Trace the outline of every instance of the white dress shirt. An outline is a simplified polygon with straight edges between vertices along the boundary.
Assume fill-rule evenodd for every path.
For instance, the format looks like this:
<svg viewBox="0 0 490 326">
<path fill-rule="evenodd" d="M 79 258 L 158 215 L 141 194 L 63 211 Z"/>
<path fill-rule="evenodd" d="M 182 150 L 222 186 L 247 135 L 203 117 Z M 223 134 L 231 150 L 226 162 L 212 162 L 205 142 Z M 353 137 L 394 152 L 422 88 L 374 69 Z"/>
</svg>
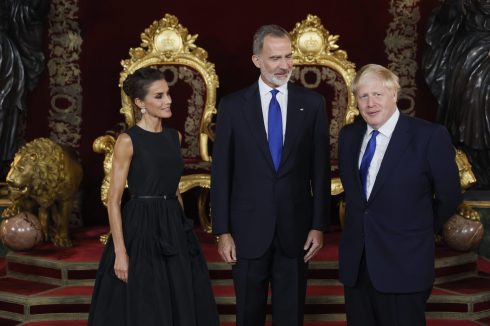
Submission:
<svg viewBox="0 0 490 326">
<path fill-rule="evenodd" d="M 264 83 L 261 77 L 259 77 L 259 81 L 258 83 L 261 102 L 262 112 L 265 128 L 268 137 L 268 117 L 269 105 L 272 98 L 271 90 L 274 89 Z M 283 143 L 286 130 L 287 106 L 287 100 L 288 96 L 287 83 L 276 88 L 279 92 L 276 94 L 276 98 L 280 106 L 281 110 L 282 121 Z"/>
<path fill-rule="evenodd" d="M 366 182 L 366 195 L 368 199 L 370 195 L 382 162 L 384 156 L 388 146 L 390 140 L 400 115 L 400 114 L 397 108 L 396 110 L 388 120 L 378 129 L 379 133 L 376 138 L 376 149 L 369 167 Z M 366 148 L 369 140 L 371 136 L 371 132 L 374 130 L 371 126 L 367 125 L 367 129 L 363 139 L 359 158 L 358 167 L 360 167 L 363 155 Z"/>
</svg>

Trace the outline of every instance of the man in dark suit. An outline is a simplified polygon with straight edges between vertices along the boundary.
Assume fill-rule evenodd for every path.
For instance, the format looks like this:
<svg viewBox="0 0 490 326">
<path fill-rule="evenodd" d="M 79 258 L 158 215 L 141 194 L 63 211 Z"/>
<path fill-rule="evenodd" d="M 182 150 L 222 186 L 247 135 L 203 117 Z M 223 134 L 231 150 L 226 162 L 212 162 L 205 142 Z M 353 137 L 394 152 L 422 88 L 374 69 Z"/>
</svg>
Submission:
<svg viewBox="0 0 490 326">
<path fill-rule="evenodd" d="M 292 50 L 290 37 L 287 31 L 277 25 L 267 25 L 259 28 L 254 37 L 252 61 L 260 71 L 260 77 L 253 85 L 223 98 L 219 105 L 213 154 L 211 200 L 213 224 L 213 233 L 219 236 L 218 250 L 224 261 L 233 265 L 233 274 L 237 303 L 237 326 L 263 326 L 265 321 L 268 289 L 271 283 L 272 297 L 273 326 L 303 325 L 303 308 L 305 299 L 307 263 L 323 245 L 323 232 L 327 226 L 330 190 L 329 143 L 324 98 L 320 95 L 288 82 L 292 71 Z"/>
<path fill-rule="evenodd" d="M 379 65 L 367 65 L 360 69 L 353 83 L 353 87 L 362 119 L 341 129 L 339 140 L 339 162 L 340 176 L 345 192 L 346 214 L 339 252 L 340 279 L 344 286 L 344 291 L 348 325 L 377 326 L 412 326 L 425 325 L 425 305 L 432 288 L 434 277 L 434 234 L 455 211 L 460 201 L 460 186 L 454 151 L 447 131 L 444 127 L 400 114 L 396 105 L 399 88 L 398 77 L 389 70 Z"/>
</svg>

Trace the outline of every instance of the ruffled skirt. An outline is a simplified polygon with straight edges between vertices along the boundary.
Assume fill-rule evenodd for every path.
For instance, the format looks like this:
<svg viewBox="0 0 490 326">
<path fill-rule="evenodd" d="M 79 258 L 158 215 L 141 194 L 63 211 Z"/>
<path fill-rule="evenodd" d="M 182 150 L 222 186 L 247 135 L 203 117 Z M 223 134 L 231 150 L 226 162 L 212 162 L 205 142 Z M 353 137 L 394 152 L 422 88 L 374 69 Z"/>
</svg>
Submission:
<svg viewBox="0 0 490 326">
<path fill-rule="evenodd" d="M 102 325 L 189 326 L 210 326 L 219 325 L 218 313 L 212 292 L 207 266 L 197 240 L 192 231 L 192 221 L 186 218 L 179 203 L 176 199 L 165 200 L 161 199 L 133 199 L 125 205 L 123 212 L 123 229 L 126 248 L 129 258 L 128 283 L 124 283 L 116 278 L 114 271 L 115 254 L 112 239 L 109 240 L 101 258 L 94 289 L 88 325 Z"/>
</svg>

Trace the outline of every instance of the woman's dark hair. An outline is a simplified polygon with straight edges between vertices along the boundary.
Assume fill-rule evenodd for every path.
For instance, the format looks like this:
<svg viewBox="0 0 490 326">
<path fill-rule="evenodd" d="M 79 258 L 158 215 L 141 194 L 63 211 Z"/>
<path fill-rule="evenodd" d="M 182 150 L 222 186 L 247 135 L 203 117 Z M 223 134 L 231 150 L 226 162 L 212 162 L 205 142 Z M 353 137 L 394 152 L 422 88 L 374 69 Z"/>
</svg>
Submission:
<svg viewBox="0 0 490 326">
<path fill-rule="evenodd" d="M 165 76 L 163 72 L 157 69 L 153 68 L 145 67 L 137 70 L 132 74 L 127 77 L 123 83 L 123 90 L 133 101 L 138 98 L 141 100 L 143 100 L 147 94 L 149 87 L 156 81 L 165 79 Z"/>
</svg>

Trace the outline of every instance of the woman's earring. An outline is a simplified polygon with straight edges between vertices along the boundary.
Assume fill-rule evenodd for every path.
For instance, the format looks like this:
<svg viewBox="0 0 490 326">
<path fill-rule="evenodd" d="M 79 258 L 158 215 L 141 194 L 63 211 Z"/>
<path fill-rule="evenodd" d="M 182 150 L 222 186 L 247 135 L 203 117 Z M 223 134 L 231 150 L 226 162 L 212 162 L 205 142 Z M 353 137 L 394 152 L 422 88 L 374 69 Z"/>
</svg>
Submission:
<svg viewBox="0 0 490 326">
<path fill-rule="evenodd" d="M 146 109 L 145 108 L 141 108 L 141 114 L 145 114 L 146 113 Z"/>
</svg>

